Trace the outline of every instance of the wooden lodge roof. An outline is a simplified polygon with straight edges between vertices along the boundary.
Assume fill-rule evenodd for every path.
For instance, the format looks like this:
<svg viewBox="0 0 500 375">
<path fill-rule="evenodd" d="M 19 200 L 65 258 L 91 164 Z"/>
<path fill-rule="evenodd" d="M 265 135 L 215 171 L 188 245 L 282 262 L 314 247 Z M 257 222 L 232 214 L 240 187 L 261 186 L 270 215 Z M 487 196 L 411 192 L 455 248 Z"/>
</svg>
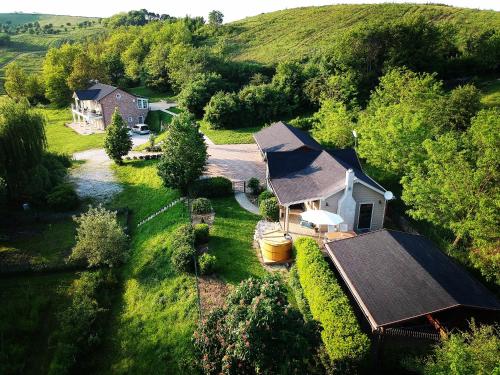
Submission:
<svg viewBox="0 0 500 375">
<path fill-rule="evenodd" d="M 500 303 L 494 295 L 467 272 L 436 247 L 432 242 L 422 236 L 397 231 L 381 230 L 343 240 L 327 243 L 326 248 L 334 264 L 359 305 L 368 319 L 374 331 L 382 327 L 395 326 L 429 314 L 454 309 L 472 309 L 489 310 L 500 314 Z"/>
</svg>

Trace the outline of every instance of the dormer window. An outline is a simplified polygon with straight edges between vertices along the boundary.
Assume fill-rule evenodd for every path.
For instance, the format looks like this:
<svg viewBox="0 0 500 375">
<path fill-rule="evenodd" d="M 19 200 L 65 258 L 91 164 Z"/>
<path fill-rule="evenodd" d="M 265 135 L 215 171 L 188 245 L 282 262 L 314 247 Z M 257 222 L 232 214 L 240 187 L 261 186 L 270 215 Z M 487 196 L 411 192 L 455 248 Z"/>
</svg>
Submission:
<svg viewBox="0 0 500 375">
<path fill-rule="evenodd" d="M 138 98 L 137 101 L 137 107 L 140 109 L 147 109 L 148 107 L 148 99 Z"/>
</svg>

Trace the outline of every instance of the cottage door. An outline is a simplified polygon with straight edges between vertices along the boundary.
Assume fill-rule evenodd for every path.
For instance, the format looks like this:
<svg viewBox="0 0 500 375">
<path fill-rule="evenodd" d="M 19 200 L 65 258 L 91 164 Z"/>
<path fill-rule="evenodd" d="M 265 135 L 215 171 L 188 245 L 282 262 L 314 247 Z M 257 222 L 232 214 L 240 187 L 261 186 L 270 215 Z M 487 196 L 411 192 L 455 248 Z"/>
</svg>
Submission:
<svg viewBox="0 0 500 375">
<path fill-rule="evenodd" d="M 371 227 L 372 214 L 373 208 L 373 204 L 369 203 L 367 204 L 361 204 L 359 209 L 358 222 L 358 230 L 369 230 Z"/>
</svg>

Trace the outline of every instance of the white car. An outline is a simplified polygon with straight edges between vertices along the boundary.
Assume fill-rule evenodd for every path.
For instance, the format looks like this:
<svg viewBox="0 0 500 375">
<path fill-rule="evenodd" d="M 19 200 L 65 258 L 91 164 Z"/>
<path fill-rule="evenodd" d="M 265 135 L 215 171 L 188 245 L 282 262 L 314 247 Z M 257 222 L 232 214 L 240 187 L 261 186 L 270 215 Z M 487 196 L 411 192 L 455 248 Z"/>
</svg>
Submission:
<svg viewBox="0 0 500 375">
<path fill-rule="evenodd" d="M 132 126 L 132 132 L 143 135 L 145 134 L 149 134 L 151 132 L 146 124 L 137 124 Z"/>
</svg>

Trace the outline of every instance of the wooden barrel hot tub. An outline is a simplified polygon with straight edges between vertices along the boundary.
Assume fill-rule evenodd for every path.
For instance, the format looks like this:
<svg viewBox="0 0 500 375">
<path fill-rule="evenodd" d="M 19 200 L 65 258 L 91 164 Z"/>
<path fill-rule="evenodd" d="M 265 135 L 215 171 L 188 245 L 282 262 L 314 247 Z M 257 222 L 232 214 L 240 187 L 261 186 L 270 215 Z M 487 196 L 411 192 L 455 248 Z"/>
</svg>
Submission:
<svg viewBox="0 0 500 375">
<path fill-rule="evenodd" d="M 292 243 L 291 239 L 285 238 L 285 232 L 278 230 L 273 230 L 264 233 L 260 241 L 260 246 L 263 258 L 265 263 L 278 262 L 286 262 L 291 259 L 291 255 Z"/>
</svg>

